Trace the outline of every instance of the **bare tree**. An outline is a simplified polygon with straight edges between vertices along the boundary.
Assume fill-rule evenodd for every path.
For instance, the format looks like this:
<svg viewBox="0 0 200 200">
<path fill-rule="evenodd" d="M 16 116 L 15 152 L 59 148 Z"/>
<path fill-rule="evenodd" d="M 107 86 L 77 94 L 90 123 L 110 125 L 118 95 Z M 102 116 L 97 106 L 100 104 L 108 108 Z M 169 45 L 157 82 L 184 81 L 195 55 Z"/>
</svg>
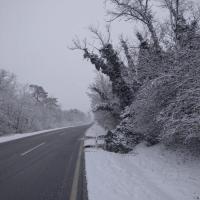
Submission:
<svg viewBox="0 0 200 200">
<path fill-rule="evenodd" d="M 108 14 L 112 16 L 111 20 L 110 21 L 116 20 L 118 18 L 124 18 L 127 20 L 133 20 L 138 21 L 145 25 L 148 29 L 151 34 L 151 37 L 154 43 L 155 48 L 159 51 L 160 47 L 156 31 L 153 23 L 154 21 L 153 13 L 152 12 L 150 4 L 149 6 L 149 1 L 151 0 L 107 0 L 110 1 L 115 7 L 115 11 L 108 11 Z"/>
<path fill-rule="evenodd" d="M 200 12 L 198 6 L 196 5 L 195 4 L 196 8 L 194 7 L 193 3 L 187 0 L 161 0 L 162 2 L 162 7 L 167 8 L 169 12 L 170 16 L 170 20 L 171 28 L 176 46 L 177 47 L 179 47 L 187 41 L 188 41 L 195 35 L 190 35 L 196 32 L 198 24 L 200 17 Z"/>
</svg>

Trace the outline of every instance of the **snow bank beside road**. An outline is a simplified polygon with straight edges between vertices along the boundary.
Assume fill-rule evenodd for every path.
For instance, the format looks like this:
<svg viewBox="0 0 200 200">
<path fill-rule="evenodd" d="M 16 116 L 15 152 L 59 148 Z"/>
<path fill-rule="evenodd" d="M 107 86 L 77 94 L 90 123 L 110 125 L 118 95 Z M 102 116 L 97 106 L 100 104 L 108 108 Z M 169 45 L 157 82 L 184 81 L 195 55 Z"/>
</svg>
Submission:
<svg viewBox="0 0 200 200">
<path fill-rule="evenodd" d="M 86 137 L 86 139 L 84 143 L 84 146 L 94 146 L 103 144 L 103 140 L 99 139 L 97 141 L 97 137 L 102 136 L 106 134 L 106 131 L 101 127 L 97 124 L 96 123 L 90 128 L 89 128 L 85 135 Z"/>
<path fill-rule="evenodd" d="M 19 139 L 32 136 L 45 133 L 49 132 L 54 131 L 60 130 L 66 128 L 71 128 L 69 127 L 61 127 L 63 128 L 58 128 L 46 130 L 34 132 L 28 133 L 11 134 L 10 135 L 0 136 L 0 143 L 2 143 L 10 141 Z"/>
<path fill-rule="evenodd" d="M 90 128 L 89 128 L 87 132 L 86 131 L 86 136 L 89 137 L 97 137 L 103 135 L 107 134 L 106 133 L 106 131 L 100 126 L 96 123 Z"/>
<path fill-rule="evenodd" d="M 85 155 L 86 163 L 86 173 L 88 185 L 89 200 L 156 200 L 195 200 L 200 199 L 200 161 L 192 159 L 183 159 L 182 155 L 175 152 L 168 151 L 162 146 L 145 147 L 145 145 L 141 144 L 130 154 L 123 155 L 111 153 L 98 149 L 86 149 Z M 98 133 L 100 129 L 95 124 L 88 132 L 95 134 L 95 130 L 96 128 Z"/>
</svg>

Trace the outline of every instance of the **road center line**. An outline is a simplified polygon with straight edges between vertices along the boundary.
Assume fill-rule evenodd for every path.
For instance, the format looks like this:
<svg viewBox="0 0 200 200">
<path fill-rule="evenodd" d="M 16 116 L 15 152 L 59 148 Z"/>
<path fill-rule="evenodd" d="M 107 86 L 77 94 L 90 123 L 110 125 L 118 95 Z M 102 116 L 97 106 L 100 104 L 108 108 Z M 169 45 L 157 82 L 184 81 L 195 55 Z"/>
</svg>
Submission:
<svg viewBox="0 0 200 200">
<path fill-rule="evenodd" d="M 44 142 L 28 150 L 23 153 L 22 153 L 19 155 L 24 156 L 29 153 L 36 149 L 45 144 Z"/>
</svg>

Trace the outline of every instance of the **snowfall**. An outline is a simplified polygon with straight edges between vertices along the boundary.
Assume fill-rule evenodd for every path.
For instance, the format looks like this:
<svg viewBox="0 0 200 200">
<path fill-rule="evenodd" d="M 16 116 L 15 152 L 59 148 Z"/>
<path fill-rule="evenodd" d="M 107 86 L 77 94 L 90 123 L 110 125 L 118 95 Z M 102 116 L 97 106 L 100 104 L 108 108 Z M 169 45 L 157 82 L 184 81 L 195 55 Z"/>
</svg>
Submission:
<svg viewBox="0 0 200 200">
<path fill-rule="evenodd" d="M 137 145 L 134 151 L 128 154 L 117 154 L 104 151 L 102 149 L 94 147 L 95 148 L 85 148 L 86 174 L 89 200 L 195 200 L 200 199 L 200 160 L 196 158 L 187 156 L 180 152 L 168 150 L 162 145 L 158 145 L 150 147 L 147 147 L 143 144 Z M 96 124 L 95 123 L 86 133 L 87 138 L 85 143 L 86 145 L 95 144 L 95 137 L 101 135 L 105 135 L 105 130 Z M 92 142 L 92 137 L 94 138 Z"/>
</svg>

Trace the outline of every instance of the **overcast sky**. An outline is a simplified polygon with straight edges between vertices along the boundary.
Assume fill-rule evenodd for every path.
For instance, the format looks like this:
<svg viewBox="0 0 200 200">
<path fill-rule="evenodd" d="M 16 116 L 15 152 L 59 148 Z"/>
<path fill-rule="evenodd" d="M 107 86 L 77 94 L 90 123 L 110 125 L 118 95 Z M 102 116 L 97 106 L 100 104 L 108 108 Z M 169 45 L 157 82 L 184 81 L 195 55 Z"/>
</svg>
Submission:
<svg viewBox="0 0 200 200">
<path fill-rule="evenodd" d="M 83 62 L 82 55 L 78 52 L 72 52 L 67 48 L 71 43 L 72 38 L 76 35 L 82 36 L 86 35 L 86 28 L 91 24 L 101 23 L 104 17 L 103 1 L 99 0 L 81 0 L 77 1 L 61 0 L 0 0 L 0 67 L 17 74 L 18 80 L 22 83 L 32 83 L 41 85 L 52 95 L 58 97 L 60 102 L 65 109 L 74 108 L 78 108 L 85 111 L 89 110 L 89 100 L 86 94 L 87 86 L 92 82 L 94 75 L 94 69 L 88 62 Z"/>
<path fill-rule="evenodd" d="M 41 85 L 52 95 L 58 98 L 64 109 L 77 108 L 87 112 L 90 108 L 90 104 L 86 93 L 88 86 L 92 81 L 94 77 L 94 68 L 89 62 L 83 61 L 82 56 L 80 52 L 73 52 L 66 48 L 72 44 L 71 40 L 77 35 L 83 38 L 87 35 L 88 31 L 87 29 L 89 25 L 103 25 L 106 18 L 104 0 L 29 0 L 0 0 L 0 67 L 16 74 L 20 83 L 29 83 Z M 122 28 L 119 27 L 119 34 Z M 114 34 L 118 35 L 117 30 Z"/>
<path fill-rule="evenodd" d="M 41 85 L 52 95 L 58 98 L 64 109 L 77 108 L 87 112 L 90 108 L 90 104 L 86 93 L 88 86 L 94 78 L 94 68 L 89 62 L 83 61 L 82 56 L 79 52 L 75 52 L 68 50 L 67 46 L 70 46 L 72 40 L 76 34 L 82 38 L 87 35 L 88 31 L 87 29 L 89 25 L 103 25 L 106 18 L 104 0 L 17 0 L 0 0 L 0 67 L 16 74 L 20 83 L 28 83 Z M 118 23 L 111 26 L 114 33 L 113 37 L 116 39 L 121 32 L 129 32 L 130 35 L 134 35 L 133 25 L 126 25 L 122 23 Z"/>
</svg>

